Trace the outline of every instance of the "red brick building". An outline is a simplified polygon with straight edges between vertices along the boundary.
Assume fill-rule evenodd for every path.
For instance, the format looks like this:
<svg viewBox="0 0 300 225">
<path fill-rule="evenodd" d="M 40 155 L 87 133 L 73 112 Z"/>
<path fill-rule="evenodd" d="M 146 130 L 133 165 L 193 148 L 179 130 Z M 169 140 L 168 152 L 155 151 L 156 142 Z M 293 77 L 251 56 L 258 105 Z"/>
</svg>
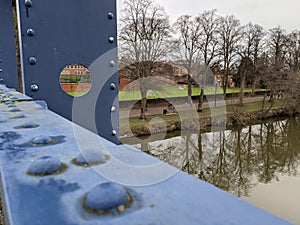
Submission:
<svg viewBox="0 0 300 225">
<path fill-rule="evenodd" d="M 82 65 L 76 64 L 71 65 L 67 66 L 62 70 L 61 75 L 72 76 L 82 75 L 85 74 L 89 74 L 89 72 L 87 68 Z"/>
<path fill-rule="evenodd" d="M 85 93 L 86 92 L 90 89 L 91 85 L 91 80 L 90 73 L 88 69 L 82 65 L 78 64 L 74 64 L 72 65 L 66 66 L 62 71 L 60 75 L 60 80 L 61 86 L 64 91 L 68 93 L 72 92 L 81 92 Z"/>
</svg>

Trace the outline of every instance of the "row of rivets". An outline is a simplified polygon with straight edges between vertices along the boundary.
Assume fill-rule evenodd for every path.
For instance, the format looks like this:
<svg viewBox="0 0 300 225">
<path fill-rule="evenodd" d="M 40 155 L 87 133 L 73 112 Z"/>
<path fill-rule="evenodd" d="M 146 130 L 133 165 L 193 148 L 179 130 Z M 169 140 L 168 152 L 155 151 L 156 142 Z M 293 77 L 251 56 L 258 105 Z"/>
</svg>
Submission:
<svg viewBox="0 0 300 225">
<path fill-rule="evenodd" d="M 114 14 L 111 12 L 108 13 L 108 17 L 111 21 L 114 17 Z M 110 43 L 114 43 L 114 37 L 110 36 L 112 37 L 109 37 L 109 41 Z"/>
<path fill-rule="evenodd" d="M 110 88 L 112 91 L 116 90 L 117 87 L 113 82 L 110 86 Z M 111 68 L 112 67 L 115 67 L 116 65 L 115 61 L 113 60 L 111 60 L 109 64 Z M 114 14 L 111 12 L 108 13 L 108 17 L 111 21 L 114 17 Z M 114 37 L 110 36 L 112 37 L 109 37 L 109 41 L 110 43 L 114 43 L 115 40 Z M 117 131 L 116 130 L 112 130 L 112 131 L 111 135 L 115 136 L 117 135 Z M 116 111 L 117 109 L 114 105 L 113 107 L 112 105 L 111 110 L 112 113 Z"/>
<path fill-rule="evenodd" d="M 28 58 L 28 63 L 31 65 L 35 65 L 37 63 L 37 59 L 33 56 L 32 56 Z M 26 32 L 27 35 L 31 37 L 35 35 L 35 33 L 34 29 L 30 28 L 28 28 Z M 30 8 L 34 5 L 33 4 L 31 0 L 25 0 L 24 4 L 25 4 L 26 7 Z M 34 84 L 32 85 L 31 86 L 31 91 L 35 92 L 38 91 L 39 88 L 38 85 Z"/>
</svg>

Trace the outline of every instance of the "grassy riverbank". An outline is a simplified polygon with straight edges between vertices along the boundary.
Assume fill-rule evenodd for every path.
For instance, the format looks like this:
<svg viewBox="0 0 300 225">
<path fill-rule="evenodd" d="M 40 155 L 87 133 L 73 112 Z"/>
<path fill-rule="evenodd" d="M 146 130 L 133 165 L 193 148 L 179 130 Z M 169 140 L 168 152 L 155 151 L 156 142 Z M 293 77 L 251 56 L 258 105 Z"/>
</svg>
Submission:
<svg viewBox="0 0 300 225">
<path fill-rule="evenodd" d="M 283 116 L 287 113 L 283 106 L 283 102 L 279 100 L 276 100 L 269 111 L 267 110 L 271 105 L 271 103 L 265 101 L 264 110 L 262 110 L 263 102 L 257 102 L 247 103 L 242 106 L 234 105 L 225 106 L 214 108 L 206 108 L 200 113 L 193 111 L 185 111 L 178 114 L 162 115 L 155 115 L 147 116 L 147 121 L 140 120 L 138 117 L 120 120 L 120 136 L 123 137 L 139 136 L 148 135 L 152 133 L 171 132 L 183 129 L 198 129 L 198 125 L 199 123 L 202 130 L 209 130 L 212 125 L 219 126 L 224 126 L 228 127 L 236 125 L 245 125 L 251 122 L 273 117 Z M 125 125 L 129 123 L 129 127 Z M 219 120 L 223 117 L 224 120 Z M 227 124 L 221 124 L 225 122 Z"/>
<path fill-rule="evenodd" d="M 165 86 L 157 90 L 148 91 L 147 95 L 147 99 L 171 98 L 187 97 L 187 88 L 186 84 L 181 86 Z M 119 100 L 121 101 L 125 101 L 140 100 L 141 98 L 140 91 L 138 90 L 129 90 L 131 91 L 120 90 L 119 93 Z M 206 96 L 208 95 L 223 94 L 223 88 L 208 87 L 204 89 L 204 93 Z M 232 94 L 241 92 L 239 88 L 228 88 L 226 92 L 228 94 Z M 192 96 L 199 96 L 200 92 L 200 88 L 198 87 L 193 87 L 192 94 Z M 251 93 L 253 89 L 247 88 L 245 90 L 244 88 L 244 93 Z M 255 89 L 255 92 L 258 92 L 265 91 L 265 89 Z"/>
</svg>

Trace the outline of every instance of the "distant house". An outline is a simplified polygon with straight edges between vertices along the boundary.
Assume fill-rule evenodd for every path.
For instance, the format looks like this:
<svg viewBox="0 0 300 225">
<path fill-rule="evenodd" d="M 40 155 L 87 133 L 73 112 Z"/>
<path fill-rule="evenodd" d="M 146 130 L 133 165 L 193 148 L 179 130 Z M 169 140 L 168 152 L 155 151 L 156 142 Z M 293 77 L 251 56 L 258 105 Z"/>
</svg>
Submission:
<svg viewBox="0 0 300 225">
<path fill-rule="evenodd" d="M 78 64 L 73 64 L 75 65 L 69 65 L 64 68 L 61 73 L 61 75 L 72 76 L 83 75 L 89 73 L 88 69 L 87 68 L 83 66 Z"/>
<path fill-rule="evenodd" d="M 91 88 L 91 78 L 90 73 L 88 69 L 82 65 L 78 64 L 67 65 L 61 72 L 60 77 L 60 83 L 61 87 L 65 92 L 70 93 L 80 92 L 85 93 Z M 79 94 L 76 95 L 79 96 Z"/>
<path fill-rule="evenodd" d="M 218 87 L 222 87 L 223 85 L 222 86 L 223 81 L 222 83 L 223 75 L 221 74 L 214 74 L 215 85 Z M 227 85 L 229 88 L 233 88 L 237 86 L 236 85 L 234 81 L 233 80 L 233 75 L 229 74 L 231 75 L 228 75 L 228 78 Z"/>
<path fill-rule="evenodd" d="M 222 83 L 224 71 L 221 68 L 220 70 L 220 66 L 216 66 L 211 70 L 213 70 L 214 76 L 214 82 L 216 86 L 221 87 L 223 86 Z M 238 71 L 238 70 L 234 68 L 229 71 L 228 76 L 227 86 L 231 88 L 234 88 L 236 85 L 234 81 L 233 82 L 233 77 Z"/>
</svg>

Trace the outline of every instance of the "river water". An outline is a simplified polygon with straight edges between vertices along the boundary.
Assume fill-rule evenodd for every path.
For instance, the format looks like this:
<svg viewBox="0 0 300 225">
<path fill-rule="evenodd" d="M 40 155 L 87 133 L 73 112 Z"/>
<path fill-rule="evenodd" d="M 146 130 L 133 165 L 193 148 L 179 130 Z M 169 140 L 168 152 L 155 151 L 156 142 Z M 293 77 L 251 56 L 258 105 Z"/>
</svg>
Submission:
<svg viewBox="0 0 300 225">
<path fill-rule="evenodd" d="M 270 121 L 245 127 L 234 128 L 233 130 L 224 130 L 198 134 L 186 132 L 180 132 L 169 134 L 161 140 L 157 140 L 158 136 L 153 135 L 144 140 L 140 139 L 137 143 L 133 143 L 128 139 L 125 143 L 132 145 L 176 167 L 210 183 L 251 203 L 295 224 L 300 225 L 300 118 L 289 118 L 276 121 Z"/>
</svg>

